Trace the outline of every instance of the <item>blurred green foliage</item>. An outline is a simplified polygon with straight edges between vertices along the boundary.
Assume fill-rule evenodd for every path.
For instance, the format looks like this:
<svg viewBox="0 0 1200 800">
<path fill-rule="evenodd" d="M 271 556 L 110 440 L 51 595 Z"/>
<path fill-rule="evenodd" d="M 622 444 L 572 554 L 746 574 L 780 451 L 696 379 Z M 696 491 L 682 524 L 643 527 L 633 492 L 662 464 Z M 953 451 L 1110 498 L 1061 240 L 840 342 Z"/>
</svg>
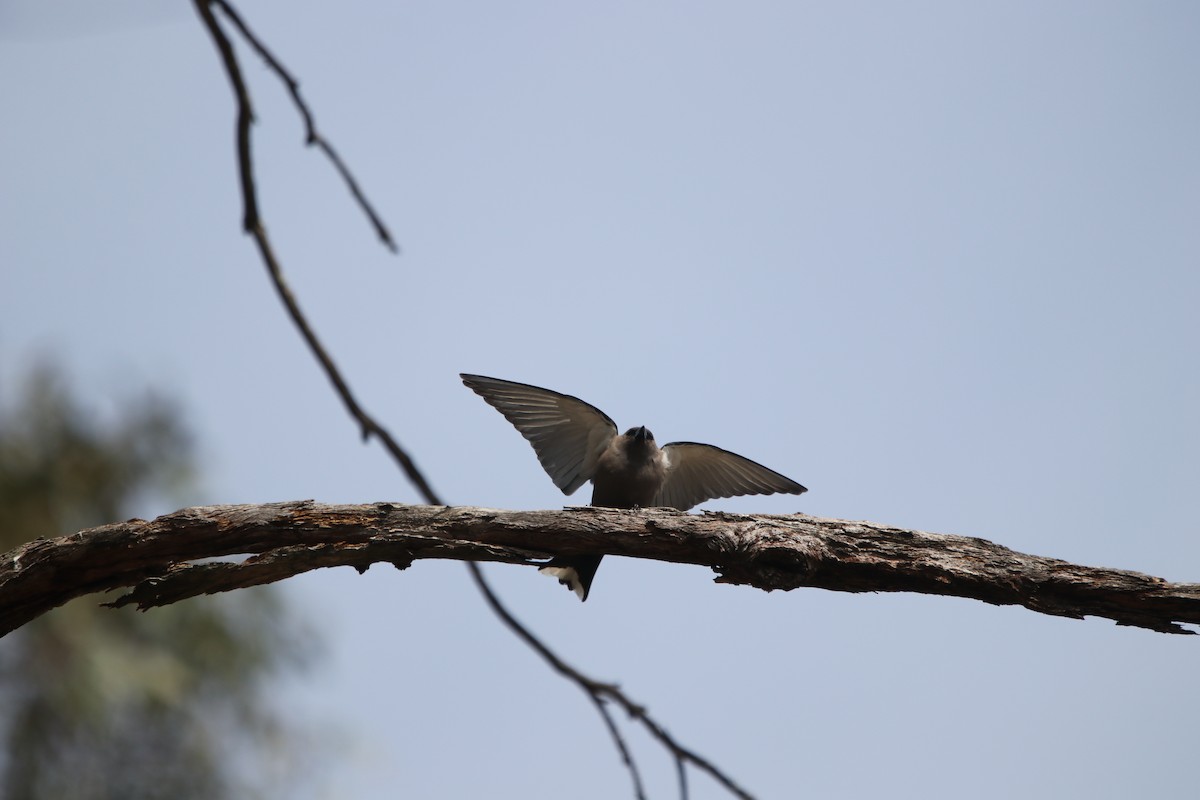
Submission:
<svg viewBox="0 0 1200 800">
<path fill-rule="evenodd" d="M 304 666 L 315 650 L 312 635 L 291 618 L 276 589 L 265 587 L 220 596 L 199 598 L 143 613 L 99 607 L 105 596 L 80 597 L 0 639 L 0 733 L 6 745 L 0 759 L 0 796 L 9 800 L 121 800 L 291 796 L 297 776 L 291 769 L 304 745 L 272 711 L 263 693 L 271 679 Z M 193 476 L 193 446 L 175 405 L 150 394 L 125 404 L 106 420 L 71 396 L 62 377 L 51 367 L 38 367 L 25 380 L 19 394 L 0 410 L 0 552 L 35 538 L 55 536 L 130 517 L 184 498 Z"/>
</svg>

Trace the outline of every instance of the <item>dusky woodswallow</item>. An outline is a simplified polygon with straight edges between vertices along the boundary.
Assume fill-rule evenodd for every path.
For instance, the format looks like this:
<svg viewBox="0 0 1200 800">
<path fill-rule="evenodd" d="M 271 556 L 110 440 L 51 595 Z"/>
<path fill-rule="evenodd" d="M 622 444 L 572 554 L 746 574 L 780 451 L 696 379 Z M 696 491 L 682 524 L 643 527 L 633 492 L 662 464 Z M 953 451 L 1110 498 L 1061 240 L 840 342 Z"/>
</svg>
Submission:
<svg viewBox="0 0 1200 800">
<path fill-rule="evenodd" d="M 655 507 L 667 507 L 685 511 L 706 500 L 735 496 L 779 493 L 802 494 L 806 487 L 756 462 L 714 446 L 690 442 L 672 442 L 658 448 L 651 432 L 643 425 L 619 434 L 615 422 L 599 409 L 575 397 L 531 385 L 471 374 L 460 374 L 463 383 L 501 413 L 530 442 L 540 462 L 556 486 L 568 496 L 589 480 L 594 484 L 591 505 L 625 509 Z M 585 601 L 603 555 L 556 557 L 539 571 L 553 576 Z"/>
</svg>

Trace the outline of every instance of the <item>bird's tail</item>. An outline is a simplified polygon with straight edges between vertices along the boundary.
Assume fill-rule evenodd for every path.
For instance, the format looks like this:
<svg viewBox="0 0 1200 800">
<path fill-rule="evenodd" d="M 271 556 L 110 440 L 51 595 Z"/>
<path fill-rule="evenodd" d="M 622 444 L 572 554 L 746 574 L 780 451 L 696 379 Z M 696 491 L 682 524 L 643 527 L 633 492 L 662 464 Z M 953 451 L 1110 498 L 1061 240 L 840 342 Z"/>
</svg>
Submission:
<svg viewBox="0 0 1200 800">
<path fill-rule="evenodd" d="M 571 589 L 583 602 L 587 599 L 594 576 L 604 556 L 576 556 L 567 558 L 554 558 L 545 566 L 539 569 L 541 573 L 554 577 L 563 585 Z"/>
</svg>

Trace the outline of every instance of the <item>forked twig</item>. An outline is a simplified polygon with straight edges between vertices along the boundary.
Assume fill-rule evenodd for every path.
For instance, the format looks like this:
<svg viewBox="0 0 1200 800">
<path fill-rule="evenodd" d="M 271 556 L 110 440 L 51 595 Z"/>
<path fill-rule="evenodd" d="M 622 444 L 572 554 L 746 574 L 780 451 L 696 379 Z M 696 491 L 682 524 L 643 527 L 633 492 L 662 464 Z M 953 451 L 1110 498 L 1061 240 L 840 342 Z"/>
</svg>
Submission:
<svg viewBox="0 0 1200 800">
<path fill-rule="evenodd" d="M 282 64 L 250 29 L 236 10 L 226 0 L 212 0 L 231 21 L 245 40 L 264 60 L 270 69 L 275 72 L 287 88 L 298 111 L 303 119 L 306 133 L 306 144 L 317 146 L 332 163 L 362 210 L 368 218 L 380 239 L 392 252 L 397 253 L 399 249 L 385 223 L 369 201 L 351 172 L 330 142 L 318 132 L 313 114 L 301 94 L 299 82 Z"/>
<path fill-rule="evenodd" d="M 625 747 L 615 730 L 603 702 L 608 699 L 617 704 L 634 720 L 641 723 L 651 735 L 671 753 L 676 762 L 681 798 L 686 800 L 688 793 L 685 767 L 688 763 L 705 772 L 734 795 L 745 800 L 753 800 L 753 796 L 708 760 L 681 745 L 639 705 L 630 700 L 616 685 L 597 681 L 581 673 L 548 648 L 507 611 L 488 587 L 477 564 L 468 561 L 468 566 L 494 612 L 557 672 L 573 681 L 592 697 L 617 741 L 618 747 L 633 773 L 635 792 L 641 797 L 639 778 Z"/>
<path fill-rule="evenodd" d="M 615 687 L 602 684 L 584 675 L 561 659 L 508 612 L 488 585 L 478 564 L 474 562 L 466 563 L 477 585 L 495 614 L 520 638 L 536 652 L 556 671 L 574 682 L 586 693 L 601 716 L 612 737 L 622 759 L 631 773 L 635 796 L 640 800 L 645 800 L 645 795 L 639 771 L 631 754 L 604 701 L 608 688 L 620 695 L 620 691 Z M 683 788 L 682 798 L 686 799 L 686 784 L 681 784 Z"/>
</svg>

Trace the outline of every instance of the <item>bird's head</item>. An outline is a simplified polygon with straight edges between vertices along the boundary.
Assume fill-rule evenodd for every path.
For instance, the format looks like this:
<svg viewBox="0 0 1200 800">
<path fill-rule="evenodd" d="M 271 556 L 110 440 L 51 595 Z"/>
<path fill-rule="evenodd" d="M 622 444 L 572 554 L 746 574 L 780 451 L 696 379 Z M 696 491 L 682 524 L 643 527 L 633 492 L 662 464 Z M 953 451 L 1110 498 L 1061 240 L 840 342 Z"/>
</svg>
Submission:
<svg viewBox="0 0 1200 800">
<path fill-rule="evenodd" d="M 626 431 L 625 436 L 630 438 L 634 442 L 641 444 L 654 444 L 654 436 L 645 426 L 640 426 Z"/>
</svg>

